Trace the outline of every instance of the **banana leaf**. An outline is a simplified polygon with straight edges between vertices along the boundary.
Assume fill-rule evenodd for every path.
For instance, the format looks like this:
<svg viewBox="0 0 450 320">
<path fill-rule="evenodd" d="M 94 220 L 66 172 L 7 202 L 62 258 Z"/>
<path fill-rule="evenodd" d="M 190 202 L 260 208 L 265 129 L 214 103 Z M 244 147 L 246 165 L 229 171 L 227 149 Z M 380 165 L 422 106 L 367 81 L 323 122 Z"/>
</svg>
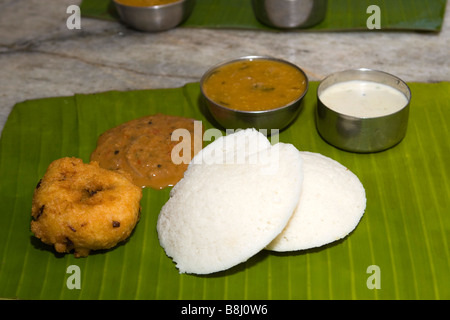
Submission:
<svg viewBox="0 0 450 320">
<path fill-rule="evenodd" d="M 326 16 L 322 22 L 309 28 L 296 30 L 331 31 L 368 30 L 367 21 L 373 12 L 366 13 L 370 5 L 377 5 L 380 9 L 381 30 L 394 30 L 427 31 L 436 32 L 441 30 L 445 12 L 446 0 L 431 0 L 427 1 L 417 0 L 328 0 Z M 196 4 L 192 14 L 182 27 L 201 28 L 217 28 L 263 30 L 277 30 L 261 24 L 255 17 L 252 9 L 251 0 L 196 0 Z M 83 0 L 80 7 L 83 16 L 93 18 L 112 20 L 120 20 L 111 0 Z"/>
<path fill-rule="evenodd" d="M 88 160 L 99 135 L 106 130 L 128 120 L 159 112 L 197 118 L 208 128 L 214 127 L 201 99 L 198 83 L 191 83 L 179 88 L 87 94 L 25 101 L 15 105 L 5 125 L 0 142 L 0 283 L 0 298 L 21 299 L 268 299 L 450 299 L 450 293 L 450 133 L 449 118 L 450 82 L 432 84 L 410 83 L 412 98 L 410 120 L 407 135 L 399 145 L 383 152 L 368 154 L 359 154 L 342 151 L 327 144 L 317 133 L 314 120 L 317 82 L 312 82 L 297 121 L 279 135 L 279 141 L 294 144 L 298 149 L 321 153 L 342 163 L 359 177 L 366 189 L 367 201 L 366 212 L 356 229 L 344 239 L 316 249 L 287 253 L 260 252 L 246 262 L 222 272 L 201 276 L 180 274 L 159 244 L 156 229 L 156 222 L 159 211 L 168 198 L 170 189 L 156 190 L 144 189 L 141 218 L 129 240 L 113 249 L 95 252 L 85 258 L 75 258 L 70 254 L 59 254 L 35 238 L 30 231 L 31 203 L 34 188 L 50 163 L 60 157 L 73 156 Z M 79 268 L 79 288 L 70 287 L 72 265 Z"/>
</svg>

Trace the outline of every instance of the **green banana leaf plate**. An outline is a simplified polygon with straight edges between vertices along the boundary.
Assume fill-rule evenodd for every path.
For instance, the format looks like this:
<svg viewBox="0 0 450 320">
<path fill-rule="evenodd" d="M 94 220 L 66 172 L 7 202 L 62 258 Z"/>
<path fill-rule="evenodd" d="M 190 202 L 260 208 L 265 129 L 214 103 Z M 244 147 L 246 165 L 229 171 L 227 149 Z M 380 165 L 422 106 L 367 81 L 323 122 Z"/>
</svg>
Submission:
<svg viewBox="0 0 450 320">
<path fill-rule="evenodd" d="M 201 119 L 206 128 L 215 127 L 204 108 L 198 83 L 191 83 L 179 88 L 100 93 L 24 101 L 14 107 L 4 128 L 0 142 L 0 283 L 0 298 L 21 299 L 262 299 L 450 299 L 450 124 L 450 82 L 432 84 L 410 83 L 412 98 L 410 120 L 407 135 L 399 145 L 380 153 L 366 154 L 349 153 L 332 147 L 322 140 L 316 131 L 314 117 L 317 82 L 312 82 L 304 103 L 304 108 L 296 122 L 279 134 L 279 141 L 294 144 L 298 149 L 321 153 L 342 163 L 359 177 L 366 189 L 367 201 L 366 212 L 356 229 L 346 238 L 321 248 L 289 253 L 260 252 L 246 262 L 226 271 L 204 276 L 180 274 L 159 244 L 156 229 L 156 220 L 161 208 L 168 198 L 170 189 L 157 190 L 143 189 L 141 220 L 129 240 L 113 249 L 96 252 L 85 258 L 75 258 L 70 254 L 58 254 L 49 246 L 43 244 L 33 236 L 30 230 L 32 194 L 35 186 L 53 160 L 66 156 L 80 157 L 86 162 L 95 147 L 98 136 L 106 130 L 128 120 L 159 112 Z"/>
<path fill-rule="evenodd" d="M 382 30 L 396 30 L 425 31 L 436 32 L 441 30 L 445 12 L 446 0 L 388 0 L 328 0 L 326 15 L 322 22 L 306 29 L 297 30 L 332 31 L 367 30 L 367 21 L 374 11 L 367 12 L 369 6 L 374 5 L 380 7 L 380 26 Z M 255 18 L 250 0 L 196 0 L 194 11 L 182 27 L 203 28 L 217 28 L 263 30 L 276 30 L 262 24 Z M 112 20 L 120 20 L 111 0 L 83 0 L 80 7 L 83 16 L 93 18 Z"/>
</svg>

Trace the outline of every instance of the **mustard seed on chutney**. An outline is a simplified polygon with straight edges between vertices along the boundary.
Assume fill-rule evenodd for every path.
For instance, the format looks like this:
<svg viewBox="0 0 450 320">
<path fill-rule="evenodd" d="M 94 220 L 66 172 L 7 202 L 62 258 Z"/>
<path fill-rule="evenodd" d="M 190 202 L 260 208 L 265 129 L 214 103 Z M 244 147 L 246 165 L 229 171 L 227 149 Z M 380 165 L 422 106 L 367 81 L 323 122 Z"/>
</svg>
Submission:
<svg viewBox="0 0 450 320">
<path fill-rule="evenodd" d="M 172 133 L 179 128 L 189 130 L 191 155 L 184 155 L 190 160 L 202 147 L 203 127 L 196 131 L 195 120 L 182 117 L 158 114 L 132 120 L 110 129 L 105 132 L 99 137 L 96 148 L 91 155 L 90 160 L 97 161 L 100 167 L 112 170 L 124 171 L 130 174 L 134 183 L 141 187 L 149 187 L 155 189 L 162 189 L 176 184 L 183 176 L 188 164 L 186 160 L 176 165 L 172 159 L 172 151 L 181 141 L 172 141 Z M 183 152 L 188 151 L 183 148 Z"/>
<path fill-rule="evenodd" d="M 275 60 L 267 59 L 248 60 L 236 61 L 222 66 L 216 69 L 205 81 L 203 85 L 204 94 L 211 100 L 227 108 L 243 111 L 261 111 L 274 109 L 282 107 L 300 98 L 306 89 L 307 83 L 306 79 L 303 73 L 290 64 Z"/>
</svg>

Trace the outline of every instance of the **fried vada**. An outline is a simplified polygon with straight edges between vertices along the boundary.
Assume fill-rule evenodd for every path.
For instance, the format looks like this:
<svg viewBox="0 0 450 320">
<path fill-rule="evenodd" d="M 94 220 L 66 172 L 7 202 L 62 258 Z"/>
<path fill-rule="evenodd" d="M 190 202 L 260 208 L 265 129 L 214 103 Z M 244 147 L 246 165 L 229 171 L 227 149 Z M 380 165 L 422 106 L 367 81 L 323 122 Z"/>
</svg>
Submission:
<svg viewBox="0 0 450 320">
<path fill-rule="evenodd" d="M 93 250 L 108 249 L 127 239 L 138 222 L 140 215 L 140 201 L 142 197 L 142 189 L 134 184 L 125 174 L 101 168 L 96 161 L 86 164 L 81 159 L 65 157 L 54 161 L 50 164 L 45 174 L 36 187 L 32 202 L 32 213 L 31 230 L 35 236 L 45 243 L 53 246 L 58 253 L 69 253 L 73 251 L 75 257 L 85 257 Z"/>
</svg>

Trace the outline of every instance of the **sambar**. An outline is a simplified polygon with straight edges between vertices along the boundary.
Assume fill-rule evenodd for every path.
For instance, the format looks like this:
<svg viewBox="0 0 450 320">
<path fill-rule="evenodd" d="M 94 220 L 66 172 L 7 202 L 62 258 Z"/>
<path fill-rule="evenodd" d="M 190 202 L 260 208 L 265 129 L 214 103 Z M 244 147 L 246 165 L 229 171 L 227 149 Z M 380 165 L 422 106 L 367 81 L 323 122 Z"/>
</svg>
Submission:
<svg viewBox="0 0 450 320">
<path fill-rule="evenodd" d="M 219 67 L 210 74 L 203 84 L 203 90 L 205 95 L 214 102 L 227 108 L 243 111 L 261 111 L 275 109 L 285 106 L 300 98 L 307 88 L 307 80 L 303 72 L 293 65 L 274 59 L 247 59 L 243 60 L 234 61 Z"/>
</svg>

